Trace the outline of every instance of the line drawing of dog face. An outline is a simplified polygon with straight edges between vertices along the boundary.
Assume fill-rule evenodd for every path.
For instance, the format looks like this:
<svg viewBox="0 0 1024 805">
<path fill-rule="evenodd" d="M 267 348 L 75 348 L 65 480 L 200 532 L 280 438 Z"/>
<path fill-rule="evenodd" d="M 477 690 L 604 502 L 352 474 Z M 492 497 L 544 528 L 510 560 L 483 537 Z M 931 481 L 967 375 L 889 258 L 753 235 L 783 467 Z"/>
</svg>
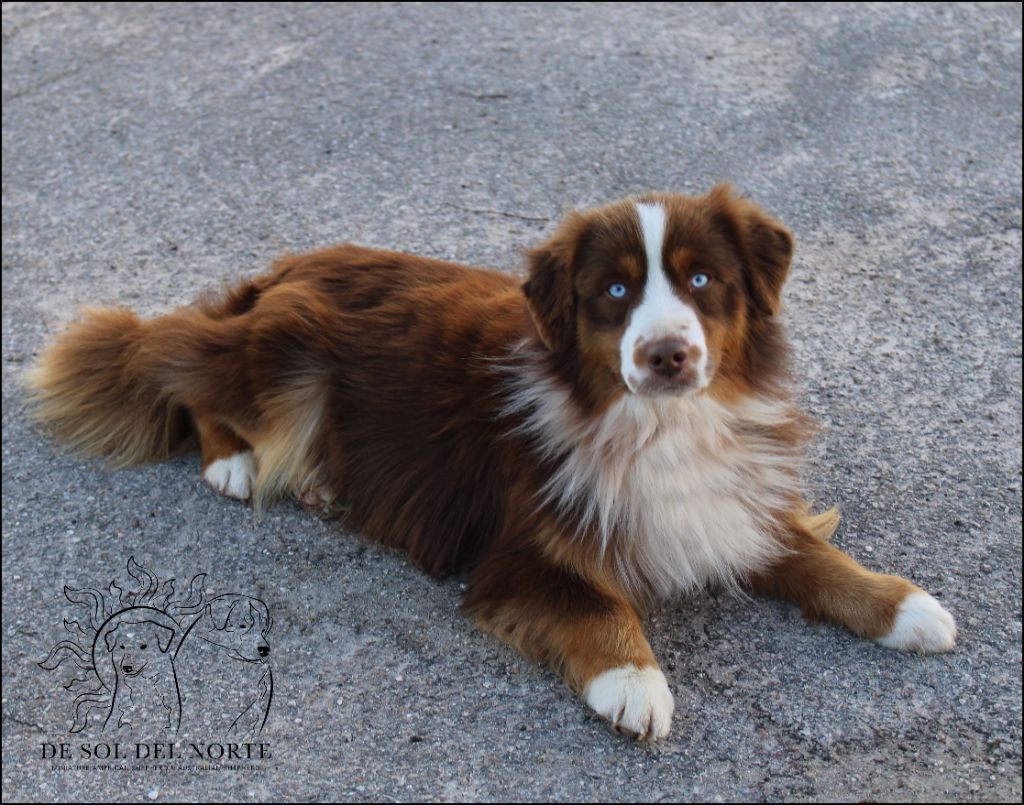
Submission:
<svg viewBox="0 0 1024 805">
<path fill-rule="evenodd" d="M 204 639 L 226 650 L 233 659 L 249 662 L 267 662 L 270 654 L 270 647 L 266 638 L 272 626 L 272 620 L 268 607 L 262 600 L 244 595 L 229 594 L 215 598 L 208 604 L 203 617 L 203 630 L 198 633 Z"/>
<path fill-rule="evenodd" d="M 132 678 L 138 676 L 148 669 L 146 676 L 150 678 L 160 673 L 170 659 L 165 656 L 175 635 L 173 630 L 154 621 L 147 621 L 137 622 L 124 622 L 106 634 L 105 641 L 118 675 L 124 678 Z"/>
<path fill-rule="evenodd" d="M 112 662 L 117 683 L 114 701 L 104 727 L 128 727 L 134 734 L 139 728 L 165 730 L 178 728 L 180 720 L 180 698 L 172 656 L 169 652 L 175 634 L 174 630 L 153 620 L 124 621 L 106 634 L 104 640 Z"/>
</svg>

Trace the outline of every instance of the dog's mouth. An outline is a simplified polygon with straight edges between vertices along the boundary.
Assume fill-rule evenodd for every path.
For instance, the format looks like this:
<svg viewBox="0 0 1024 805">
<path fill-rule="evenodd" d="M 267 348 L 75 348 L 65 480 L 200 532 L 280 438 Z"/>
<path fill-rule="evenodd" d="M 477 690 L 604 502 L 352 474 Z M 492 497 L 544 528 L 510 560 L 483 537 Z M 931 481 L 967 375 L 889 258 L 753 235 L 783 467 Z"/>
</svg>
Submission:
<svg viewBox="0 0 1024 805">
<path fill-rule="evenodd" d="M 233 650 L 230 655 L 235 659 L 250 663 L 265 663 L 269 662 L 269 651 L 265 652 L 261 651 L 257 653 L 252 653 L 247 651 Z"/>
<path fill-rule="evenodd" d="M 136 677 L 141 673 L 145 666 L 146 665 L 122 665 L 121 670 L 123 675 L 127 677 Z"/>
<path fill-rule="evenodd" d="M 667 378 L 656 376 L 650 376 L 644 379 L 636 388 L 636 394 L 643 396 L 681 396 L 698 390 L 702 387 L 695 372 L 685 372 L 680 375 L 672 378 Z"/>
<path fill-rule="evenodd" d="M 652 371 L 644 371 L 628 374 L 625 384 L 629 391 L 640 397 L 659 397 L 674 396 L 678 397 L 703 390 L 710 384 L 706 378 L 711 377 L 710 362 L 703 372 L 696 362 L 691 362 L 679 371 L 669 374 L 664 374 Z"/>
</svg>

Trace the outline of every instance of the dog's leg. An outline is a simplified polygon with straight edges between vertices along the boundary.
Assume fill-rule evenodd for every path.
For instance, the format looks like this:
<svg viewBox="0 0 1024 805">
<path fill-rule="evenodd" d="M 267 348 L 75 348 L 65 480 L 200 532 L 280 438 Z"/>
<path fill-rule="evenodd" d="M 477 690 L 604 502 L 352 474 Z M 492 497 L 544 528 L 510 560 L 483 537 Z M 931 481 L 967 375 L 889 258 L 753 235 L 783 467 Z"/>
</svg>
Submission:
<svg viewBox="0 0 1024 805">
<path fill-rule="evenodd" d="M 202 479 L 222 494 L 242 500 L 248 500 L 252 494 L 257 472 L 256 465 L 250 445 L 234 433 L 230 428 L 207 417 L 196 416 L 195 422 L 201 445 L 202 457 Z"/>
<path fill-rule="evenodd" d="M 845 626 L 858 635 L 872 639 L 887 647 L 926 653 L 950 651 L 957 635 L 953 617 L 930 595 L 904 578 L 869 571 L 843 552 L 819 537 L 795 525 L 788 536 L 789 553 L 785 555 L 769 570 L 748 580 L 754 590 L 793 602 L 800 607 L 805 618 L 810 621 L 828 620 Z"/>
<path fill-rule="evenodd" d="M 477 568 L 463 605 L 476 619 L 480 626 L 501 638 L 528 657 L 551 664 L 597 713 L 610 721 L 616 730 L 654 741 L 668 734 L 674 707 L 672 694 L 645 637 L 637 613 L 619 592 L 585 579 L 573 571 L 556 567 L 526 549 L 493 555 Z"/>
</svg>

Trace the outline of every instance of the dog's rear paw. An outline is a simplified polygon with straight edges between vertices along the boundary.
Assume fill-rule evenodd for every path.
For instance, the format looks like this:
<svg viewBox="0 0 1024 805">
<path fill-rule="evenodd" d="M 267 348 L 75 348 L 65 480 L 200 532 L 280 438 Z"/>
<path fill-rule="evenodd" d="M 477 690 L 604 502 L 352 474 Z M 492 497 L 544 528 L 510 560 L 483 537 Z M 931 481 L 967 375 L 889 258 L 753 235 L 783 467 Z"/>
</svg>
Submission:
<svg viewBox="0 0 1024 805">
<path fill-rule="evenodd" d="M 216 490 L 224 495 L 242 500 L 248 500 L 251 496 L 257 473 L 255 460 L 251 451 L 237 453 L 227 458 L 216 460 L 209 464 L 203 473 L 203 479 Z"/>
<path fill-rule="evenodd" d="M 950 613 L 930 595 L 921 590 L 908 595 L 899 606 L 892 630 L 886 635 L 877 639 L 880 644 L 889 648 L 915 651 L 921 653 L 933 653 L 949 651 L 953 648 L 957 632 L 954 620 Z"/>
<path fill-rule="evenodd" d="M 614 728 L 618 731 L 633 735 L 642 740 L 653 741 L 664 737 L 669 733 L 674 706 L 674 701 L 662 671 L 655 667 L 638 668 L 630 665 L 603 672 L 594 678 L 587 686 L 584 692 L 585 700 L 598 714 L 611 721 Z"/>
<path fill-rule="evenodd" d="M 322 516 L 332 516 L 340 513 L 345 509 L 338 502 L 330 488 L 325 485 L 311 485 L 295 492 L 296 499 L 306 509 Z"/>
</svg>

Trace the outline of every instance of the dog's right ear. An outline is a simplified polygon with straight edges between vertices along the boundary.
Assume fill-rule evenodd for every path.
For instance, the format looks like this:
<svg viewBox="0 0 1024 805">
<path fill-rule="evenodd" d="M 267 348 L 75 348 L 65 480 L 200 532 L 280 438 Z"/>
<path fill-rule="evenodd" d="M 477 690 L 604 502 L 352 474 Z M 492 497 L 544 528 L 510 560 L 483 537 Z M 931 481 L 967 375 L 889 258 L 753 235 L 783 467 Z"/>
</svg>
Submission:
<svg viewBox="0 0 1024 805">
<path fill-rule="evenodd" d="M 117 632 L 120 627 L 116 627 L 116 628 L 106 633 L 105 638 L 105 644 L 106 644 L 108 653 L 113 652 L 115 646 L 117 642 Z"/>
<path fill-rule="evenodd" d="M 233 608 L 235 601 L 227 596 L 215 598 L 207 605 L 206 612 L 206 616 L 211 620 L 218 631 L 224 631 L 227 627 L 231 612 Z"/>
<path fill-rule="evenodd" d="M 566 350 L 573 342 L 575 334 L 575 314 L 576 304 L 573 272 L 576 256 L 587 229 L 587 219 L 577 213 L 571 213 L 549 240 L 528 254 L 530 272 L 528 281 L 522 286 L 530 316 L 541 340 L 550 351 L 559 352 Z"/>
<path fill-rule="evenodd" d="M 224 626 L 215 612 L 213 603 L 208 603 L 205 609 L 203 619 L 208 621 L 212 625 L 207 627 L 208 631 L 216 630 L 217 631 L 224 631 Z"/>
</svg>

